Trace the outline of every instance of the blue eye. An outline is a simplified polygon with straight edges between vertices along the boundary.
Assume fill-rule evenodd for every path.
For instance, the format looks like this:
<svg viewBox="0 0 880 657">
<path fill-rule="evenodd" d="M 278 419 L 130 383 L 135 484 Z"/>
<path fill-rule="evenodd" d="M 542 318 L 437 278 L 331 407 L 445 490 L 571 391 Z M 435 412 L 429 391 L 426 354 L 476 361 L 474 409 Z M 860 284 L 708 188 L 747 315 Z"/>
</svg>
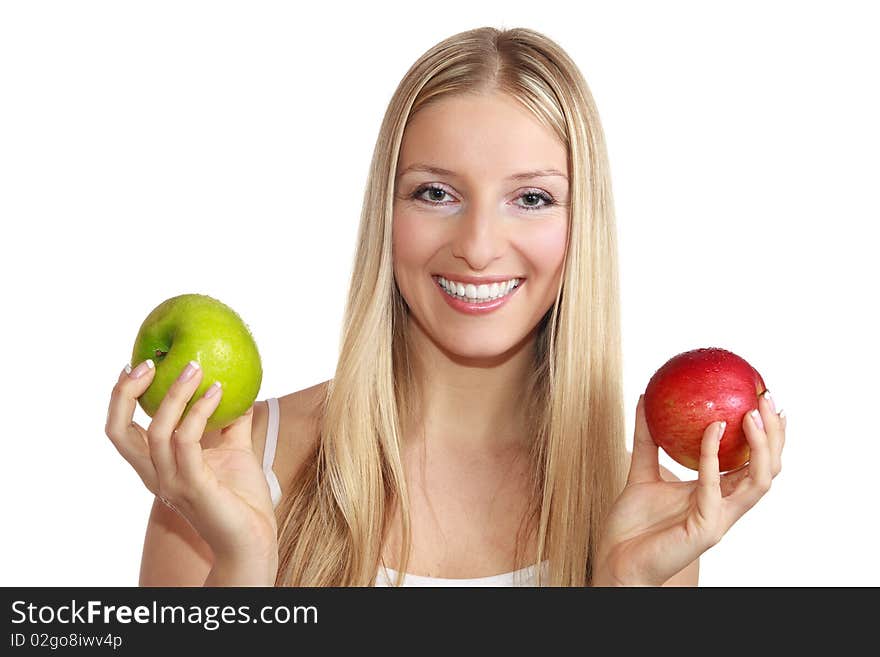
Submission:
<svg viewBox="0 0 880 657">
<path fill-rule="evenodd" d="M 542 205 L 536 205 L 532 206 L 526 205 L 519 205 L 518 208 L 528 211 L 532 211 L 545 209 L 556 204 L 556 202 L 551 196 L 540 190 L 527 190 L 517 198 L 522 199 L 528 197 L 534 200 L 544 201 Z M 411 198 L 433 206 L 444 206 L 448 204 L 422 198 L 422 195 L 427 192 L 439 192 L 441 198 L 449 193 L 442 188 L 435 185 L 423 185 L 414 191 Z"/>
</svg>

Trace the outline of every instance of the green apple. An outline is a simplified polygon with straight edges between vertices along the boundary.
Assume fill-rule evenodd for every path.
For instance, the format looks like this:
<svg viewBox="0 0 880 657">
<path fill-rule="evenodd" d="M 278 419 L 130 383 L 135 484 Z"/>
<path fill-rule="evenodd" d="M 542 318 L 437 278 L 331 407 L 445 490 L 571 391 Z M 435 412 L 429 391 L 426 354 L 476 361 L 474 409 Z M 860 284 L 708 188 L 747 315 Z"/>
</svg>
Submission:
<svg viewBox="0 0 880 657">
<path fill-rule="evenodd" d="M 249 409 L 259 392 L 262 379 L 261 359 L 254 339 L 249 328 L 235 311 L 217 299 L 201 294 L 183 294 L 166 300 L 153 309 L 142 323 L 134 344 L 131 362 L 133 367 L 149 358 L 155 362 L 154 380 L 138 400 L 140 406 L 149 417 L 153 417 L 166 393 L 190 360 L 198 361 L 203 373 L 200 384 L 185 408 L 181 420 L 211 384 L 219 380 L 222 386 L 222 398 L 206 424 L 206 433 L 227 426 Z"/>
</svg>

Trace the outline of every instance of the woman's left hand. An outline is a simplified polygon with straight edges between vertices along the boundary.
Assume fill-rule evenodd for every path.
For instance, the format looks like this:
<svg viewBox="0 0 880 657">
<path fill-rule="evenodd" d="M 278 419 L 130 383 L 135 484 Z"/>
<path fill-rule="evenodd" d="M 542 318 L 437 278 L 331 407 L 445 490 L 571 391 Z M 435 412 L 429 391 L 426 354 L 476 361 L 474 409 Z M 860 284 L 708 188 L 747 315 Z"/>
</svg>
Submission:
<svg viewBox="0 0 880 657">
<path fill-rule="evenodd" d="M 593 578 L 593 586 L 624 585 L 659 586 L 686 567 L 721 539 L 728 529 L 770 489 L 772 479 L 781 471 L 781 454 L 785 440 L 785 418 L 776 413 L 772 399 L 759 396 L 759 407 L 763 428 L 747 412 L 742 423 L 750 448 L 750 462 L 737 469 L 720 475 L 718 456 L 720 422 L 713 422 L 706 428 L 701 445 L 698 479 L 690 481 L 666 481 L 661 478 L 657 446 L 650 435 L 644 413 L 644 394 L 637 403 L 632 460 L 626 485 L 610 511 L 599 547 Z"/>
</svg>

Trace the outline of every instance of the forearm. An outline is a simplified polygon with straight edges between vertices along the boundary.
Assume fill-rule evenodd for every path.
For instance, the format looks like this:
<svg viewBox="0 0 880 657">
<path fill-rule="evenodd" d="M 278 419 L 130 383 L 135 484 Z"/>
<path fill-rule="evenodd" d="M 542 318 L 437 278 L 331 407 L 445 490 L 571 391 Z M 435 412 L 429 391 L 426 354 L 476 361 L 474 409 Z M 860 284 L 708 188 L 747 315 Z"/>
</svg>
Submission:
<svg viewBox="0 0 880 657">
<path fill-rule="evenodd" d="M 598 575 L 592 578 L 590 586 L 599 588 L 606 587 L 652 587 L 656 585 L 645 582 L 625 582 L 606 575 Z"/>
<path fill-rule="evenodd" d="M 696 559 L 681 571 L 664 582 L 651 582 L 647 580 L 624 580 L 614 576 L 608 570 L 603 568 L 598 570 L 592 579 L 591 586 L 596 587 L 693 587 L 698 586 L 699 566 L 699 559 Z"/>
<path fill-rule="evenodd" d="M 153 505 L 145 536 L 139 576 L 139 586 L 146 587 L 202 586 L 211 568 L 213 557 L 211 549 L 181 516 L 157 500 Z"/>
<path fill-rule="evenodd" d="M 613 562 L 606 557 L 598 557 L 591 579 L 590 586 L 595 587 L 653 587 L 662 585 L 662 582 L 653 582 L 643 573 L 635 571 L 628 567 L 621 567 L 621 564 Z"/>
<path fill-rule="evenodd" d="M 204 587 L 231 587 L 235 586 L 248 587 L 274 586 L 276 578 L 278 565 L 276 560 L 268 562 L 261 560 L 227 560 L 219 559 L 214 562 L 204 583 Z"/>
</svg>

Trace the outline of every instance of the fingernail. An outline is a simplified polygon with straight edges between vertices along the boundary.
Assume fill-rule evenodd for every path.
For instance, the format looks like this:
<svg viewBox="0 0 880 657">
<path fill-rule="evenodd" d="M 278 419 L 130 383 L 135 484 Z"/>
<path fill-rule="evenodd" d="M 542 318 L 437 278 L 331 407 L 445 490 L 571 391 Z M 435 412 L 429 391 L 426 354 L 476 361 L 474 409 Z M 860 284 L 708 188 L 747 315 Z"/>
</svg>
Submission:
<svg viewBox="0 0 880 657">
<path fill-rule="evenodd" d="M 150 369 L 154 368 L 154 364 L 151 359 L 147 359 L 147 360 L 141 363 L 132 371 L 130 371 L 129 376 L 134 379 L 138 379 L 143 375 Z"/>
<path fill-rule="evenodd" d="M 763 430 L 764 426 L 758 408 L 751 411 L 752 418 L 760 429 Z"/>
<path fill-rule="evenodd" d="M 199 368 L 198 362 L 192 359 L 187 365 L 179 377 L 179 382 L 184 382 L 189 380 Z"/>
<path fill-rule="evenodd" d="M 126 374 L 130 374 L 132 370 L 131 364 L 129 363 L 127 363 L 124 368 L 124 370 Z"/>
<path fill-rule="evenodd" d="M 208 388 L 204 394 L 204 398 L 211 398 L 221 390 L 221 381 L 216 381 Z"/>
<path fill-rule="evenodd" d="M 764 394 L 763 392 L 763 396 L 769 403 L 771 412 L 775 412 L 775 404 L 770 394 L 769 390 L 765 390 Z"/>
<path fill-rule="evenodd" d="M 720 424 L 720 428 L 718 432 L 718 441 L 720 442 L 726 428 L 726 421 L 722 421 Z"/>
</svg>

